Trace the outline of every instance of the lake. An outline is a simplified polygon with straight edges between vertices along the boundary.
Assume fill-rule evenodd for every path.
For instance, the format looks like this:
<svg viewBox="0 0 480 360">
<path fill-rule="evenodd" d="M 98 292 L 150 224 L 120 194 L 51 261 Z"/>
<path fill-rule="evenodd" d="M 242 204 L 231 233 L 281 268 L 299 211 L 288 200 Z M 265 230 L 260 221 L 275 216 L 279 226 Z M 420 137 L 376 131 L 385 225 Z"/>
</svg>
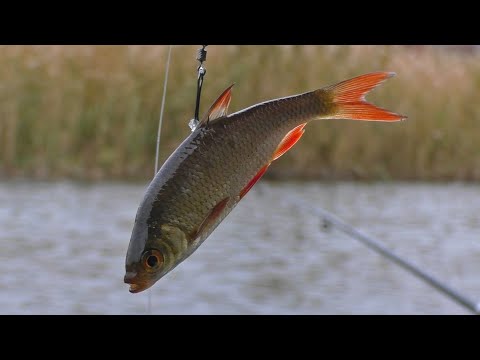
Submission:
<svg viewBox="0 0 480 360">
<path fill-rule="evenodd" d="M 352 182 L 329 183 L 309 182 L 268 182 L 264 180 L 257 184 L 196 252 L 147 291 L 132 295 L 123 281 L 125 256 L 136 212 L 148 184 L 0 181 L 0 314 L 372 314 L 469 314 L 465 309 L 401 268 L 334 228 L 322 229 L 322 220 L 297 203 L 286 199 L 285 194 L 330 211 L 357 228 L 382 242 L 387 247 L 471 298 L 480 301 L 480 187 L 474 184 L 380 183 L 364 184 Z M 151 310 L 147 307 L 149 293 L 151 297 Z"/>
</svg>

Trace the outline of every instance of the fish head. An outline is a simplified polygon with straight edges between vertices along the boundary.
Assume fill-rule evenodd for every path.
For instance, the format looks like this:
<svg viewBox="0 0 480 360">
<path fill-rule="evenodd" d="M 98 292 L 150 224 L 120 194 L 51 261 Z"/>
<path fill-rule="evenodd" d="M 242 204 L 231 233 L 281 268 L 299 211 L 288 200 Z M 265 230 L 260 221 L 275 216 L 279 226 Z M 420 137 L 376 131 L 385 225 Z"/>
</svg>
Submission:
<svg viewBox="0 0 480 360">
<path fill-rule="evenodd" d="M 132 233 L 126 258 L 126 272 L 124 278 L 124 282 L 130 285 L 130 293 L 138 293 L 151 287 L 161 278 L 171 270 L 187 256 L 188 246 L 187 238 L 184 232 L 177 227 L 167 224 L 158 225 L 158 223 L 150 224 L 140 221 L 136 221 Z"/>
<path fill-rule="evenodd" d="M 126 266 L 126 273 L 124 277 L 124 282 L 130 285 L 129 291 L 132 293 L 137 293 L 149 288 L 161 277 L 160 273 L 164 265 L 164 258 L 162 252 L 156 249 L 147 249 L 141 256 L 140 261 L 127 263 Z"/>
</svg>

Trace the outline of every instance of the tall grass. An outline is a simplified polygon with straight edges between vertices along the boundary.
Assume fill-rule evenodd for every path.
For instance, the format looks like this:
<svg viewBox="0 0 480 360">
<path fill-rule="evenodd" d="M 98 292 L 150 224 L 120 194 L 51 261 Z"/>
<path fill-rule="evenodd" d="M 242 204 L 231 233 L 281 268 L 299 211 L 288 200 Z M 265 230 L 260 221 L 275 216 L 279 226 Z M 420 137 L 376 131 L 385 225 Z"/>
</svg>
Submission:
<svg viewBox="0 0 480 360">
<path fill-rule="evenodd" d="M 398 72 L 396 76 L 369 95 L 368 99 L 381 106 L 409 116 L 407 121 L 396 123 L 329 121 L 310 123 L 301 141 L 293 149 L 272 165 L 266 176 L 279 178 L 440 179 L 480 180 L 480 109 L 478 105 L 480 90 L 480 59 L 478 55 L 453 52 L 427 47 L 408 48 L 399 46 L 209 46 L 201 111 L 205 111 L 213 100 L 231 83 L 236 83 L 230 108 L 232 112 L 265 100 L 311 90 L 367 72 L 385 70 Z M 68 177 L 90 179 L 114 178 L 125 179 L 149 179 L 153 174 L 156 135 L 167 51 L 167 46 L 0 46 L 0 176 L 24 176 L 38 178 Z M 189 133 L 188 120 L 193 117 L 196 86 L 196 46 L 178 46 L 173 48 L 160 155 L 162 162 Z"/>
</svg>

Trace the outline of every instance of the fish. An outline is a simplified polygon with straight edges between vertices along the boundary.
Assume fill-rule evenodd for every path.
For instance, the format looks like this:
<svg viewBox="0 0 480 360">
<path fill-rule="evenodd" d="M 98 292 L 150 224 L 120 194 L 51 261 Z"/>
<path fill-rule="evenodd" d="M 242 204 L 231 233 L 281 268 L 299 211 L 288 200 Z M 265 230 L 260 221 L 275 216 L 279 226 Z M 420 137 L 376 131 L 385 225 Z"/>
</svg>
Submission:
<svg viewBox="0 0 480 360">
<path fill-rule="evenodd" d="M 337 119 L 392 122 L 406 119 L 406 117 L 376 106 L 366 101 L 365 97 L 368 92 L 396 74 L 392 72 L 373 72 L 312 91 L 260 103 L 231 114 L 227 114 L 233 85 L 227 88 L 211 106 L 205 115 L 193 130 L 167 159 L 148 186 L 137 212 L 126 256 L 124 282 L 130 286 L 129 291 L 134 294 L 148 289 L 191 255 L 208 237 L 260 179 L 272 163 L 292 148 L 302 136 L 308 123 L 313 120 L 332 120 Z"/>
</svg>

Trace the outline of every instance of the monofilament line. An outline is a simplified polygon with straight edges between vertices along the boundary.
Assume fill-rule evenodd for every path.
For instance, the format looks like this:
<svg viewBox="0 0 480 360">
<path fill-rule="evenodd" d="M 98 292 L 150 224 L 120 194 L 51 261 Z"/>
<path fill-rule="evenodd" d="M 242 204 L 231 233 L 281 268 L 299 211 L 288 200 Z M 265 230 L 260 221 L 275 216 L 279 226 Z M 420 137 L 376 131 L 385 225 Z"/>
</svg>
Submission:
<svg viewBox="0 0 480 360">
<path fill-rule="evenodd" d="M 157 136 L 156 147 L 155 168 L 154 172 L 155 170 L 154 176 L 158 171 L 159 149 L 160 142 L 160 138 L 162 126 L 163 117 L 165 101 L 166 97 L 166 93 L 168 78 L 170 62 L 171 52 L 172 47 L 170 44 L 169 47 L 167 58 L 165 74 L 164 85 L 160 114 L 159 121 Z"/>
</svg>

